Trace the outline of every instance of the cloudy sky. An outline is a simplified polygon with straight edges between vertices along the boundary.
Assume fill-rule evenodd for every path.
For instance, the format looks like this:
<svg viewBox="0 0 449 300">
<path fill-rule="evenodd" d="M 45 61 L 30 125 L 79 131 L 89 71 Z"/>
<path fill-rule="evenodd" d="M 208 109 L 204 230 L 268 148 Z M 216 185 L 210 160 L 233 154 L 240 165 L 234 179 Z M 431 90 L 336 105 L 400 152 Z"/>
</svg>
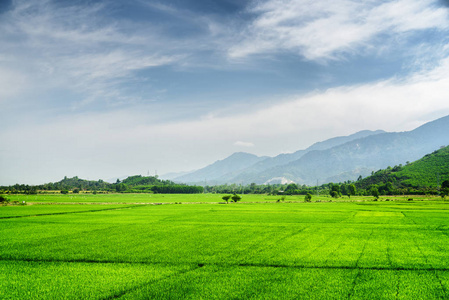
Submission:
<svg viewBox="0 0 449 300">
<path fill-rule="evenodd" d="M 0 0 L 0 186 L 18 183 L 35 184 L 61 180 L 64 176 L 106 180 L 134 174 L 158 174 L 196 169 L 240 151 L 272 156 L 305 148 L 318 141 L 367 129 L 393 131 L 411 130 L 424 123 L 449 114 L 449 1 L 435 0 L 105 0 Z"/>
</svg>

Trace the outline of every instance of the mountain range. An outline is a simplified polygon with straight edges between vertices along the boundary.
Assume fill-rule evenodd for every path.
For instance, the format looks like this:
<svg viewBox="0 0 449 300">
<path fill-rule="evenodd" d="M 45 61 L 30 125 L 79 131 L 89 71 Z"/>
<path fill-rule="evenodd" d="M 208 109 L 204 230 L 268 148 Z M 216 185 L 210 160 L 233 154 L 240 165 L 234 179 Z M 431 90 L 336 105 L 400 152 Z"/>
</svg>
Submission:
<svg viewBox="0 0 449 300">
<path fill-rule="evenodd" d="M 179 176 L 162 177 L 178 182 L 202 184 L 222 184 L 229 183 L 248 184 L 253 182 L 258 184 L 295 182 L 301 184 L 312 185 L 330 182 L 340 182 L 356 179 L 360 176 L 364 177 L 370 175 L 372 171 L 416 160 L 449 143 L 449 115 L 442 118 L 429 122 L 411 131 L 401 132 L 387 132 L 380 130 L 374 131 L 364 130 L 348 136 L 337 137 L 316 143 L 306 149 L 287 154 L 283 154 L 273 157 L 260 157 L 252 154 L 239 152 L 196 171 L 189 172 Z"/>
</svg>

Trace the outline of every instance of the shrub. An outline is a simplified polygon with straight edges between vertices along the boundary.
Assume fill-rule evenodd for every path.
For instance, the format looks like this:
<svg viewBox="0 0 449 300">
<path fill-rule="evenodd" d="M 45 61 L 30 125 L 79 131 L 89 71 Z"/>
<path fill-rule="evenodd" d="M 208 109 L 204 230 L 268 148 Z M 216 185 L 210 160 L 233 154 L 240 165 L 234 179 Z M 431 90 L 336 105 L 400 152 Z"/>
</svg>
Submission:
<svg viewBox="0 0 449 300">
<path fill-rule="evenodd" d="M 307 202 L 311 202 L 312 196 L 310 193 L 307 193 L 305 196 L 304 201 Z"/>
<path fill-rule="evenodd" d="M 338 198 L 339 197 L 339 193 L 336 191 L 331 191 L 330 193 L 331 197 L 336 198 Z"/>
<path fill-rule="evenodd" d="M 5 205 L 9 203 L 10 201 L 8 198 L 3 195 L 0 195 L 0 202 L 1 204 L 5 204 Z"/>
<path fill-rule="evenodd" d="M 377 200 L 378 199 L 380 194 L 379 193 L 378 189 L 376 187 L 372 187 L 370 190 L 371 195 Z"/>
</svg>

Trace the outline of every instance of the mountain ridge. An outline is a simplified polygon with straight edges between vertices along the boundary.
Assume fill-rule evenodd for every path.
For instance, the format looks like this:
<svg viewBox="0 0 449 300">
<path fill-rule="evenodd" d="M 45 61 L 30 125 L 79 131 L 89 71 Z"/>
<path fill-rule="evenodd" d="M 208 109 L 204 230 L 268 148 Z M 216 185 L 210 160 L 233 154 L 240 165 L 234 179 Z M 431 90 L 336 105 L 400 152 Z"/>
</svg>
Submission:
<svg viewBox="0 0 449 300">
<path fill-rule="evenodd" d="M 188 183 L 197 182 L 212 181 L 226 174 L 232 174 L 241 170 L 266 158 L 265 156 L 260 157 L 253 154 L 248 153 L 244 152 L 237 152 L 224 159 L 219 160 L 201 169 L 192 172 L 185 175 L 174 178 L 173 180 L 177 182 L 184 182 Z"/>
<path fill-rule="evenodd" d="M 245 168 L 238 167 L 227 173 L 223 172 L 221 176 L 214 176 L 207 178 L 208 174 L 217 164 L 221 164 L 233 158 L 237 154 L 245 152 L 237 152 L 222 160 L 219 160 L 201 169 L 190 172 L 181 176 L 173 177 L 162 177 L 178 182 L 197 183 L 201 183 L 205 180 L 212 184 L 219 184 L 229 182 L 247 182 L 244 178 L 258 173 L 276 166 L 289 163 L 298 159 L 308 152 L 319 149 L 325 149 L 359 138 L 386 132 L 382 130 L 371 131 L 369 130 L 363 130 L 347 136 L 339 136 L 315 143 L 303 150 L 299 150 L 292 153 L 286 153 L 280 154 L 274 157 L 261 157 L 265 159 L 258 160 L 252 164 L 247 162 Z"/>
<path fill-rule="evenodd" d="M 387 133 L 383 133 L 354 140 L 344 144 L 325 150 L 309 152 L 299 159 L 291 163 L 287 166 L 280 166 L 275 169 L 266 170 L 265 179 L 271 176 L 278 177 L 283 176 L 298 183 L 305 184 L 314 184 L 317 179 L 321 182 L 329 182 L 329 178 L 349 171 L 362 168 L 368 171 L 372 171 L 389 166 L 416 160 L 442 146 L 449 143 L 449 115 L 442 118 L 429 122 L 411 131 Z M 355 180 L 357 175 L 353 174 L 356 176 L 344 178 L 346 180 Z"/>
<path fill-rule="evenodd" d="M 270 183 L 276 178 L 301 184 L 312 185 L 318 182 L 323 183 L 341 181 L 354 180 L 360 176 L 364 177 L 375 171 L 392 165 L 403 164 L 407 161 L 414 161 L 444 145 L 449 144 L 449 115 L 441 118 L 428 122 L 410 131 L 398 132 L 386 132 L 382 130 L 373 131 L 365 130 L 357 132 L 348 136 L 340 136 L 315 143 L 306 149 L 287 154 L 280 154 L 274 157 L 261 158 L 252 154 L 246 154 L 254 159 L 250 162 L 242 160 L 225 168 L 225 164 L 230 161 L 234 154 L 226 158 L 192 173 L 195 175 L 202 174 L 201 178 L 190 173 L 172 180 L 177 182 L 194 183 L 198 184 L 207 180 L 207 184 L 218 184 L 233 183 L 244 184 L 255 183 L 259 184 Z M 221 168 L 221 172 L 213 172 L 218 163 Z M 215 176 L 208 176 L 208 172 L 212 172 Z"/>
</svg>

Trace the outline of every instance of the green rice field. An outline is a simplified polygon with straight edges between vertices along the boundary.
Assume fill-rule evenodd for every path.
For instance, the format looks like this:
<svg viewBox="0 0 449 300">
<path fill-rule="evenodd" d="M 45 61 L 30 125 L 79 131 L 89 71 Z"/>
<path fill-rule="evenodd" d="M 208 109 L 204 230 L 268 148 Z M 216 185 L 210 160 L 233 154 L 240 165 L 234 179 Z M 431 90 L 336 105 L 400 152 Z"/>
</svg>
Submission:
<svg viewBox="0 0 449 300">
<path fill-rule="evenodd" d="M 6 195 L 12 201 L 43 204 L 136 204 L 173 203 L 216 203 L 223 202 L 222 195 L 214 194 L 121 194 L 92 194 L 88 193 L 70 194 L 65 195 L 57 193 L 58 194 L 48 194 L 26 195 L 19 194 L 15 195 Z M 241 202 L 260 203 L 272 203 L 281 200 L 281 202 L 304 202 L 304 195 L 283 196 L 275 195 L 258 195 L 251 194 L 242 196 Z M 351 202 L 372 201 L 373 197 L 354 196 L 350 198 L 344 197 L 336 199 L 332 198 L 328 195 L 324 195 L 317 196 L 313 195 L 312 202 L 327 202 L 331 201 L 338 202 Z M 440 197 L 432 196 L 381 196 L 380 201 L 392 200 L 399 201 L 407 201 L 410 197 L 416 200 L 431 200 L 440 199 Z"/>
<path fill-rule="evenodd" d="M 324 197 L 320 202 L 302 203 L 303 197 L 292 197 L 278 203 L 276 196 L 256 195 L 244 195 L 241 203 L 219 204 L 222 196 L 213 194 L 197 195 L 81 195 L 10 196 L 11 200 L 26 201 L 28 205 L 0 206 L 0 299 L 449 299 L 449 201 L 414 197 L 411 202 L 404 198 L 375 201 L 370 198 L 343 199 L 339 202 L 329 202 Z"/>
</svg>

